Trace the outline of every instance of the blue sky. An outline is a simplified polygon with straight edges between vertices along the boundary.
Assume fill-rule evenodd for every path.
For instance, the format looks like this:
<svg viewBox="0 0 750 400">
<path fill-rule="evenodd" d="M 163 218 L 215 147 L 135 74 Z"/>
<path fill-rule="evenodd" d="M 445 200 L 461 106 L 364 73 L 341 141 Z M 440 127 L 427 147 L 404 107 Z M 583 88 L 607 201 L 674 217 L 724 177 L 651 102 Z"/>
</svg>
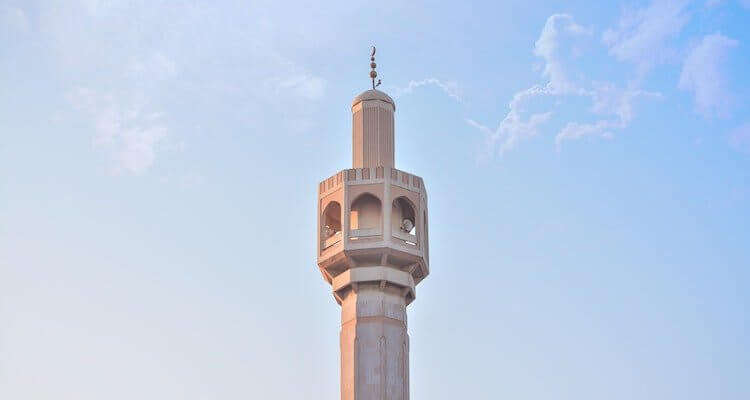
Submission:
<svg viewBox="0 0 750 400">
<path fill-rule="evenodd" d="M 423 176 L 430 195 L 431 275 L 417 288 L 417 300 L 409 307 L 411 344 L 411 394 L 413 399 L 750 399 L 750 77 L 750 3 L 743 1 L 499 2 L 287 3 L 283 2 L 17 1 L 0 0 L 0 399 L 158 399 L 337 398 L 339 309 L 315 266 L 316 183 L 351 164 L 350 99 L 368 87 L 369 45 L 376 44 L 381 88 L 396 98 L 396 167 Z"/>
</svg>

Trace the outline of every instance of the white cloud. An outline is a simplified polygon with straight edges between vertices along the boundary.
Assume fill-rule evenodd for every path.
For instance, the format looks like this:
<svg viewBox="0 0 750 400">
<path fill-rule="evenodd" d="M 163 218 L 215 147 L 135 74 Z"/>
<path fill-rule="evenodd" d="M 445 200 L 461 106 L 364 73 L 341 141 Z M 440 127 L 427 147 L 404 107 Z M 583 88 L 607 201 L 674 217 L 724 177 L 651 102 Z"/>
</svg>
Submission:
<svg viewBox="0 0 750 400">
<path fill-rule="evenodd" d="M 138 105 L 122 106 L 114 96 L 100 94 L 88 88 L 79 88 L 68 93 L 67 98 L 78 110 L 90 117 L 93 122 L 95 134 L 92 140 L 92 146 L 96 149 L 104 151 L 111 155 L 115 163 L 115 168 L 119 171 L 137 175 L 143 174 L 155 163 L 157 152 L 164 150 L 168 133 L 168 129 L 160 113 L 146 112 Z"/>
<path fill-rule="evenodd" d="M 120 171 L 143 175 L 155 163 L 163 149 L 183 140 L 184 132 L 169 125 L 178 123 L 166 116 L 182 113 L 186 95 L 203 104 L 215 104 L 216 97 L 231 97 L 236 108 L 244 110 L 246 118 L 262 118 L 270 109 L 297 121 L 295 129 L 308 129 L 315 107 L 289 107 L 289 102 L 304 102 L 308 105 L 325 97 L 328 81 L 278 51 L 273 45 L 277 33 L 273 25 L 264 24 L 265 16 L 255 14 L 253 7 L 237 7 L 230 10 L 218 4 L 202 2 L 187 4 L 168 2 L 105 0 L 72 0 L 64 2 L 34 2 L 40 36 L 46 40 L 61 82 L 72 104 L 92 123 L 94 150 L 112 154 Z M 81 92 L 85 87 L 96 106 L 81 107 Z M 203 128 L 195 128 L 198 135 Z"/>
<path fill-rule="evenodd" d="M 677 36 L 691 17 L 686 10 L 689 0 L 654 0 L 648 7 L 632 11 L 625 12 L 622 16 L 616 29 L 609 29 L 603 32 L 602 37 L 603 43 L 609 46 L 609 52 L 620 61 L 629 62 L 635 66 L 638 78 L 642 78 L 651 67 L 660 61 L 665 53 L 665 42 Z"/>
<path fill-rule="evenodd" d="M 595 123 L 587 123 L 569 122 L 559 131 L 555 138 L 556 145 L 559 151 L 562 141 L 567 140 L 575 140 L 580 139 L 586 136 L 599 136 L 605 138 L 612 138 L 613 136 L 612 129 L 618 127 L 616 124 L 608 120 L 600 120 Z"/>
<path fill-rule="evenodd" d="M 631 82 L 625 89 L 619 89 L 615 84 L 596 84 L 595 89 L 591 91 L 591 95 L 593 103 L 592 110 L 599 114 L 612 115 L 617 117 L 622 128 L 626 127 L 635 117 L 634 103 L 637 99 L 642 98 L 658 99 L 663 98 L 662 94 L 658 92 L 639 89 Z"/>
<path fill-rule="evenodd" d="M 498 154 L 502 155 L 507 151 L 516 147 L 520 141 L 531 138 L 537 135 L 539 127 L 552 116 L 552 112 L 537 113 L 524 120 L 516 112 L 511 111 L 500 124 L 496 130 L 492 131 L 487 127 L 471 119 L 466 120 L 468 124 L 480 130 L 484 135 L 487 148 L 491 150 L 497 148 Z"/>
<path fill-rule="evenodd" d="M 545 60 L 543 75 L 549 79 L 545 85 L 536 85 L 515 93 L 509 104 L 509 111 L 494 131 L 471 119 L 466 120 L 468 124 L 480 130 L 485 137 L 485 142 L 492 153 L 496 152 L 501 155 L 508 150 L 516 147 L 521 141 L 536 136 L 541 125 L 550 119 L 552 115 L 551 111 L 535 113 L 524 119 L 524 107 L 529 100 L 539 96 L 548 96 L 566 94 L 581 94 L 586 92 L 569 79 L 564 67 L 560 52 L 561 36 L 577 36 L 588 34 L 588 30 L 579 25 L 568 14 L 554 14 L 548 18 L 539 38 L 535 44 L 534 53 Z"/>
<path fill-rule="evenodd" d="M 536 136 L 544 124 L 552 118 L 552 111 L 535 112 L 524 118 L 527 103 L 538 97 L 551 97 L 560 98 L 567 96 L 587 98 L 591 100 L 591 108 L 582 110 L 580 114 L 591 113 L 599 117 L 593 122 L 568 121 L 554 138 L 558 149 L 563 141 L 580 139 L 587 136 L 597 136 L 610 139 L 616 130 L 625 128 L 635 116 L 634 106 L 636 99 L 662 97 L 659 93 L 642 90 L 633 82 L 622 88 L 611 82 L 595 82 L 585 79 L 572 67 L 581 51 L 577 43 L 591 35 L 592 31 L 575 22 L 573 18 L 566 14 L 555 14 L 548 18 L 535 44 L 534 54 L 544 59 L 544 68 L 542 74 L 548 81 L 544 84 L 538 84 L 518 92 L 513 97 L 509 104 L 509 111 L 494 131 L 471 119 L 466 121 L 469 125 L 481 131 L 491 152 L 503 153 L 515 147 L 522 141 Z"/>
<path fill-rule="evenodd" d="M 96 0 L 37 3 L 41 34 L 49 41 L 49 46 L 57 62 L 58 72 L 66 88 L 66 100 L 89 122 L 93 132 L 91 140 L 93 150 L 109 155 L 115 170 L 124 174 L 143 175 L 155 164 L 159 154 L 172 146 L 169 140 L 171 131 L 165 111 L 168 107 L 164 104 L 179 72 L 178 65 L 170 41 L 177 36 L 175 26 L 187 18 L 187 9 L 171 8 L 159 4 Z M 133 21 L 138 21 L 138 29 L 133 29 Z"/>
<path fill-rule="evenodd" d="M 284 77 L 277 77 L 266 80 L 266 86 L 272 88 L 275 92 L 282 91 L 286 92 L 296 97 L 311 100 L 321 99 L 325 94 L 327 83 L 325 79 L 306 73 L 296 73 L 292 72 Z"/>
<path fill-rule="evenodd" d="M 593 104 L 592 111 L 596 114 L 609 116 L 592 123 L 568 122 L 557 134 L 555 138 L 556 146 L 559 152 L 563 141 L 581 139 L 588 136 L 596 136 L 607 139 L 613 138 L 615 131 L 627 128 L 635 116 L 635 102 L 640 98 L 650 98 L 654 99 L 663 97 L 660 93 L 638 89 L 631 87 L 621 89 L 612 84 L 599 84 L 590 92 Z"/>
<path fill-rule="evenodd" d="M 748 122 L 736 128 L 730 133 L 729 139 L 729 143 L 731 147 L 738 151 L 750 154 L 750 122 Z"/>
<path fill-rule="evenodd" d="M 738 42 L 719 33 L 714 33 L 703 37 L 702 41 L 690 51 L 683 66 L 678 86 L 682 89 L 693 92 L 696 111 L 708 119 L 713 116 L 724 117 L 729 116 L 731 105 L 731 94 L 729 90 L 726 74 L 723 69 L 728 57 L 729 50 L 737 46 Z"/>
<path fill-rule="evenodd" d="M 396 87 L 393 91 L 395 97 L 399 97 L 410 94 L 417 88 L 427 85 L 435 85 L 450 97 L 460 102 L 464 101 L 458 94 L 458 85 L 453 82 L 447 83 L 443 82 L 436 78 L 427 78 L 420 81 L 410 81 L 407 86 L 402 88 Z"/>
<path fill-rule="evenodd" d="M 548 18 L 537 41 L 535 43 L 534 54 L 545 59 L 545 66 L 542 74 L 549 79 L 548 88 L 558 94 L 567 93 L 584 94 L 583 90 L 571 81 L 568 73 L 565 68 L 562 50 L 563 39 L 566 39 L 590 35 L 591 31 L 576 23 L 570 15 L 564 14 L 554 14 Z"/>
</svg>

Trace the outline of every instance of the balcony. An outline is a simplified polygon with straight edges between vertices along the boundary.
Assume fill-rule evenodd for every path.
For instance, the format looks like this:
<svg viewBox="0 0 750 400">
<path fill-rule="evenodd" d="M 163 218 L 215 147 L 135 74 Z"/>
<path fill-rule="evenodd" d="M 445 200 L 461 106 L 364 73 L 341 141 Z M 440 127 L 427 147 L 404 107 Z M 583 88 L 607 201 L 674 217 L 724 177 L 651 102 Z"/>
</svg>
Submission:
<svg viewBox="0 0 750 400">
<path fill-rule="evenodd" d="M 324 250 L 328 248 L 341 241 L 343 236 L 341 231 L 337 231 L 339 232 L 336 232 L 331 236 L 324 240 L 322 248 L 322 250 Z"/>
</svg>

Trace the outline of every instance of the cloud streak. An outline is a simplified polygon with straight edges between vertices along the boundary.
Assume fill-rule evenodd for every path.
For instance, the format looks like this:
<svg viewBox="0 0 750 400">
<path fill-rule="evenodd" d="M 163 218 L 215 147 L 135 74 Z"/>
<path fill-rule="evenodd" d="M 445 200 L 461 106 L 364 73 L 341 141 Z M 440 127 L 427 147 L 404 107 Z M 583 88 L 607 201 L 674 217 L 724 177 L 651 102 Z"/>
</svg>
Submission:
<svg viewBox="0 0 750 400">
<path fill-rule="evenodd" d="M 738 45 L 737 41 L 719 33 L 714 33 L 703 37 L 700 43 L 690 51 L 684 63 L 678 84 L 679 88 L 693 93 L 696 111 L 707 119 L 714 116 L 723 117 L 729 117 L 732 99 L 724 69 L 730 50 Z"/>
<path fill-rule="evenodd" d="M 433 85 L 437 87 L 450 97 L 459 102 L 464 102 L 463 98 L 458 93 L 458 85 L 455 83 L 447 83 L 435 78 L 427 78 L 420 81 L 411 81 L 404 87 L 397 87 L 393 90 L 394 96 L 396 98 L 411 94 L 413 93 L 415 89 L 428 85 Z"/>
<path fill-rule="evenodd" d="M 289 103 L 304 102 L 311 107 L 296 108 L 292 118 L 299 130 L 311 126 L 314 103 L 325 97 L 328 89 L 328 81 L 283 55 L 264 38 L 275 35 L 274 25 L 265 23 L 262 16 L 254 17 L 249 10 L 239 7 L 229 12 L 221 4 L 201 3 L 187 5 L 147 1 L 121 2 L 73 0 L 67 2 L 35 2 L 28 6 L 37 8 L 28 13 L 0 6 L 0 19 L 24 21 L 24 26 L 38 27 L 40 35 L 46 39 L 70 105 L 92 125 L 93 150 L 111 155 L 117 170 L 136 175 L 146 174 L 157 162 L 160 153 L 172 143 L 185 141 L 184 122 L 172 119 L 184 105 L 185 96 L 196 96 L 195 102 L 211 103 L 207 97 L 232 97 L 233 104 L 251 113 L 266 109 L 289 114 Z M 35 19 L 30 23 L 20 16 L 32 15 Z M 249 24 L 246 18 L 258 18 Z M 133 29 L 134 20 L 139 28 Z"/>
<path fill-rule="evenodd" d="M 543 74 L 548 80 L 546 84 L 533 86 L 515 93 L 508 106 L 509 110 L 496 129 L 492 130 L 472 119 L 466 119 L 469 125 L 480 130 L 485 138 L 485 142 L 491 153 L 502 155 L 507 151 L 516 147 L 521 142 L 537 135 L 540 127 L 552 117 L 552 112 L 548 111 L 536 113 L 524 118 L 524 107 L 531 99 L 542 96 L 557 96 L 565 94 L 583 94 L 587 92 L 570 80 L 560 53 L 561 37 L 566 36 L 584 36 L 590 34 L 589 30 L 578 24 L 568 14 L 556 14 L 549 17 L 534 47 L 534 54 L 543 58 L 545 62 Z"/>
<path fill-rule="evenodd" d="M 609 53 L 615 57 L 618 61 L 630 63 L 635 66 L 637 79 L 641 79 L 654 65 L 662 60 L 666 43 L 678 35 L 690 19 L 687 9 L 689 1 L 685 0 L 655 0 L 647 7 L 624 13 L 621 17 L 617 28 L 605 30 L 602 35 L 602 42 L 609 47 Z"/>
<path fill-rule="evenodd" d="M 568 121 L 558 132 L 555 137 L 555 143 L 558 151 L 565 140 L 576 140 L 590 136 L 613 138 L 615 130 L 626 128 L 634 116 L 634 103 L 637 99 L 647 97 L 661 97 L 658 93 L 641 90 L 634 84 L 621 88 L 613 82 L 596 82 L 585 79 L 571 65 L 575 65 L 575 59 L 581 52 L 577 43 L 590 37 L 594 31 L 579 24 L 569 14 L 554 14 L 548 18 L 535 44 L 533 53 L 545 60 L 542 75 L 548 81 L 543 84 L 537 84 L 515 93 L 508 106 L 509 110 L 496 129 L 492 130 L 472 119 L 466 120 L 469 125 L 481 131 L 490 152 L 502 155 L 507 151 L 516 147 L 520 142 L 537 136 L 540 130 L 553 116 L 553 110 L 532 113 L 526 117 L 526 106 L 536 98 L 547 97 L 558 99 L 566 97 L 577 97 L 591 100 L 591 107 L 583 112 L 601 116 L 595 122 Z"/>
<path fill-rule="evenodd" d="M 320 77 L 314 76 L 308 73 L 298 73 L 281 77 L 277 77 L 266 80 L 265 85 L 273 91 L 277 93 L 284 92 L 303 99 L 314 100 L 322 98 L 326 94 L 327 81 Z"/>
<path fill-rule="evenodd" d="M 633 75 L 623 83 L 587 79 L 578 68 L 576 60 L 583 52 L 580 44 L 592 36 L 593 30 L 578 23 L 569 14 L 554 14 L 549 17 L 535 42 L 533 54 L 544 60 L 542 76 L 546 81 L 515 93 L 510 102 L 508 111 L 495 130 L 491 130 L 471 118 L 466 123 L 482 132 L 491 153 L 502 154 L 518 145 L 521 141 L 537 136 L 543 126 L 553 120 L 554 108 L 528 114 L 526 110 L 534 99 L 545 97 L 556 99 L 557 106 L 563 104 L 578 111 L 571 114 L 580 116 L 575 119 L 590 119 L 589 121 L 573 120 L 563 121 L 563 126 L 555 134 L 555 145 L 559 152 L 563 142 L 590 137 L 613 138 L 616 132 L 627 128 L 636 116 L 636 104 L 642 100 L 663 98 L 662 93 L 641 89 L 641 83 L 650 69 L 663 60 L 661 54 L 670 53 L 668 42 L 680 33 L 690 18 L 687 9 L 688 1 L 665 1 L 657 0 L 646 7 L 623 14 L 615 28 L 605 30 L 601 36 L 601 43 L 605 45 L 608 53 L 617 61 L 633 65 Z M 590 101 L 590 106 L 580 110 L 579 102 L 562 102 L 573 97 Z M 563 115 L 571 115 L 570 110 Z"/>
<path fill-rule="evenodd" d="M 92 148 L 106 152 L 112 156 L 117 171 L 135 175 L 142 175 L 154 164 L 157 154 L 166 148 L 169 129 L 164 122 L 162 113 L 144 112 L 142 107 L 138 105 L 125 105 L 118 103 L 118 99 L 111 95 L 104 95 L 87 88 L 79 88 L 68 93 L 67 98 L 77 109 L 89 117 L 93 122 L 95 134 L 92 140 Z"/>
</svg>

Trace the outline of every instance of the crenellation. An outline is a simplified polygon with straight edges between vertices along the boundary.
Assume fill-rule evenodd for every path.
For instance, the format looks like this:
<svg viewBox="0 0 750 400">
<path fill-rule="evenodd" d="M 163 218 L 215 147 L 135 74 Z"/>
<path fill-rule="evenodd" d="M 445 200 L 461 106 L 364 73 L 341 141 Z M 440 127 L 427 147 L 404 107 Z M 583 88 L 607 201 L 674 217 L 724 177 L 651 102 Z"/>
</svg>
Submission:
<svg viewBox="0 0 750 400">
<path fill-rule="evenodd" d="M 324 195 L 331 191 L 335 190 L 342 185 L 360 184 L 374 182 L 386 182 L 385 176 L 391 176 L 387 181 L 392 185 L 395 185 L 406 189 L 411 190 L 426 196 L 423 180 L 421 177 L 394 168 L 384 167 L 367 167 L 361 168 L 346 169 L 338 172 L 320 183 L 319 196 Z M 386 174 L 385 170 L 390 170 L 390 174 Z"/>
</svg>

